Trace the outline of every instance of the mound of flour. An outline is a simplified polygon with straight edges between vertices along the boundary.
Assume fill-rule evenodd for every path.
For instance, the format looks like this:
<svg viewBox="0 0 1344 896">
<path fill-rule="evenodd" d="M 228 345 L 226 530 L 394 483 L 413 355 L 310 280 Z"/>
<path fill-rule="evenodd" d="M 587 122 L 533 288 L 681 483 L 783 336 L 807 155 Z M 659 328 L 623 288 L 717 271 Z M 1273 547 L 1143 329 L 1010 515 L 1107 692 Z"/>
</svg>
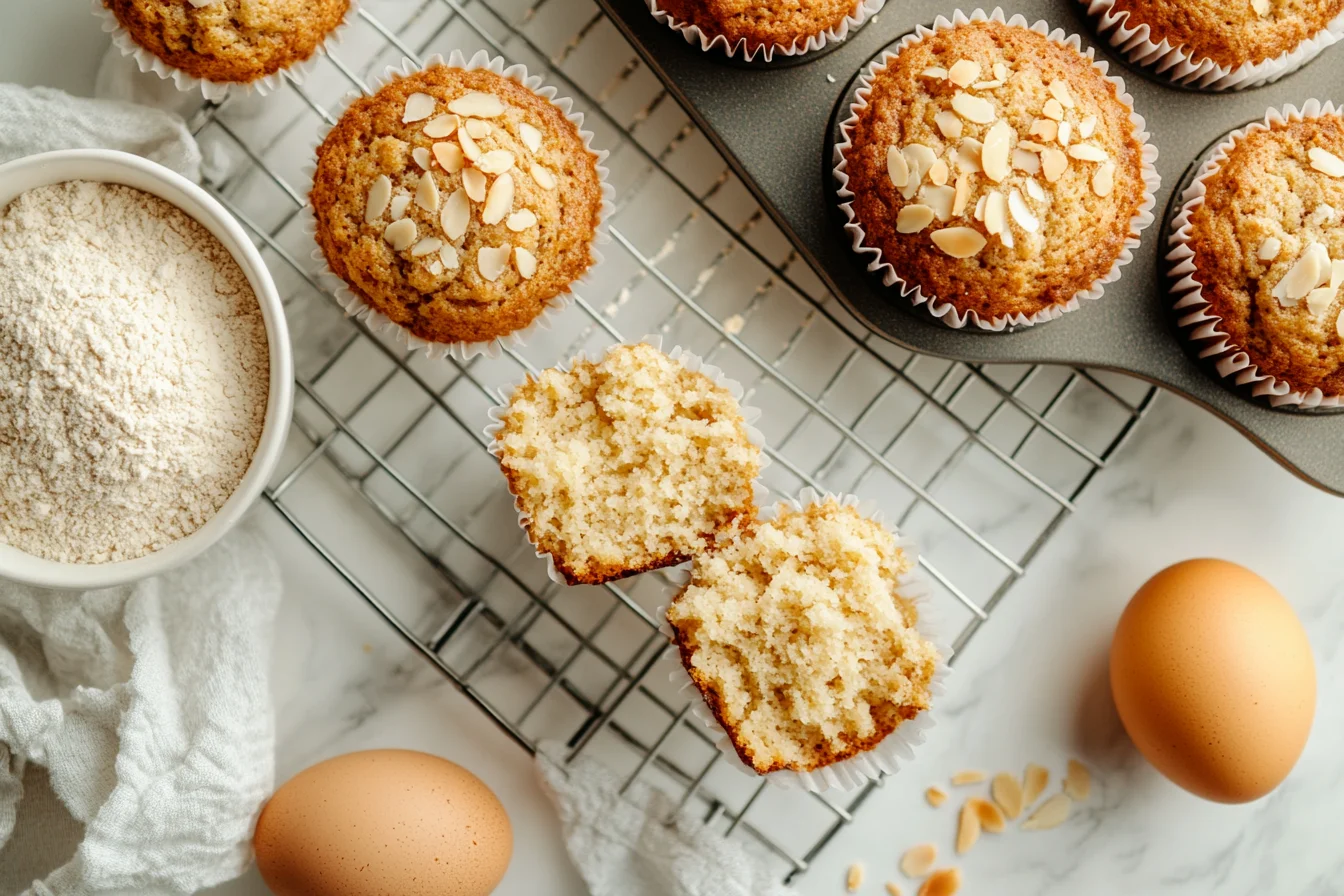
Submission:
<svg viewBox="0 0 1344 896">
<path fill-rule="evenodd" d="M 39 557 L 68 562 L 101 563 L 141 557 L 193 532 L 213 516 L 238 486 L 258 443 L 267 405 L 269 370 L 267 340 L 258 302 L 244 275 L 221 244 L 199 224 L 161 199 L 125 186 L 74 182 L 29 190 L 0 213 L 0 540 Z"/>
</svg>

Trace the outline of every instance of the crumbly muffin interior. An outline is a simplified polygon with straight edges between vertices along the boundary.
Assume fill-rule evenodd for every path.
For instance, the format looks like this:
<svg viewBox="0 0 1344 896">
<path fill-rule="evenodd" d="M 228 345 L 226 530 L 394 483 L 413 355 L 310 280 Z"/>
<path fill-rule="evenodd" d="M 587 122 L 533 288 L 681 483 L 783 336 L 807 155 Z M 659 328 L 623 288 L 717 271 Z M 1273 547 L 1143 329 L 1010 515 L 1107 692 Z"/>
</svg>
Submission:
<svg viewBox="0 0 1344 896">
<path fill-rule="evenodd" d="M 1344 0 L 1156 0 L 1115 0 L 1114 12 L 1129 12 L 1128 26 L 1149 25 L 1154 43 L 1166 42 L 1183 47 L 1195 60 L 1207 59 L 1229 68 L 1276 58 L 1323 30 L 1332 19 L 1344 11 Z"/>
<path fill-rule="evenodd" d="M 773 521 L 737 525 L 708 553 L 696 558 L 691 581 L 668 609 L 686 667 L 731 737 L 742 759 L 762 774 L 779 769 L 808 770 L 834 762 L 873 746 L 902 722 L 930 705 L 929 687 L 938 658 L 936 647 L 917 631 L 917 608 L 899 593 L 901 576 L 911 570 L 911 560 L 885 527 L 829 499 L 799 511 L 784 509 Z"/>
<path fill-rule="evenodd" d="M 525 516 L 534 543 L 554 556 L 558 567 L 573 582 L 598 582 L 686 560 L 732 519 L 753 514 L 753 482 L 760 469 L 760 449 L 750 441 L 736 399 L 706 375 L 691 371 L 650 345 L 640 344 L 614 347 L 601 361 L 577 363 L 570 372 L 551 367 L 515 390 L 499 434 L 501 464 Z"/>
</svg>

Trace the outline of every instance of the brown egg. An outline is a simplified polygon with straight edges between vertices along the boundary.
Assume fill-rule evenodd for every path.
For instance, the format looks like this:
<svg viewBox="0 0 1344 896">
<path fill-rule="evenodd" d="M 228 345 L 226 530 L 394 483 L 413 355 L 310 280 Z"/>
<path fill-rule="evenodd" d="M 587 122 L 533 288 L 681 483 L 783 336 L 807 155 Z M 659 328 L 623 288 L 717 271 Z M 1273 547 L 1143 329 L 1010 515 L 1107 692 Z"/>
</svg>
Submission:
<svg viewBox="0 0 1344 896">
<path fill-rule="evenodd" d="M 258 868 L 267 885 L 278 896 L 431 896 L 488 896 L 504 876 L 512 851 L 512 830 L 502 804 L 478 777 L 450 761 L 424 753 L 402 750 L 376 750 L 343 755 L 309 767 L 280 787 L 263 809 L 253 836 Z"/>
<path fill-rule="evenodd" d="M 1176 784 L 1206 799 L 1229 803 L 1248 802 L 1269 793 L 1288 775 L 1301 753 L 1311 728 L 1316 698 L 1315 669 L 1306 633 L 1287 601 L 1267 581 L 1235 563 L 1210 559 L 1181 562 L 1158 573 L 1135 594 L 1119 620 L 1110 652 L 1110 681 L 1119 716 L 1136 746 L 1153 765 Z"/>
</svg>

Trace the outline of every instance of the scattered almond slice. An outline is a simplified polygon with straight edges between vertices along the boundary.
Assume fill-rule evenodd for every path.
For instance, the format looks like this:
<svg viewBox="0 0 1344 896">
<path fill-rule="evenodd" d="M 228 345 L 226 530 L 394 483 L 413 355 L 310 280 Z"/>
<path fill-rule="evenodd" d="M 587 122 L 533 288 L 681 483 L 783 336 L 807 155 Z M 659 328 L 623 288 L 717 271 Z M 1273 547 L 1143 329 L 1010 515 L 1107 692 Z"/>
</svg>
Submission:
<svg viewBox="0 0 1344 896">
<path fill-rule="evenodd" d="M 1342 311 L 1336 322 L 1336 331 L 1338 336 L 1342 339 L 1344 339 L 1344 311 Z"/>
<path fill-rule="evenodd" d="M 964 854 L 970 850 L 978 840 L 981 830 L 981 824 L 975 805 L 975 799 L 966 801 L 959 814 L 958 827 L 956 837 L 955 850 L 958 855 Z"/>
<path fill-rule="evenodd" d="M 944 222 L 950 219 L 955 198 L 955 188 L 943 185 L 934 185 L 923 188 L 920 192 L 918 198 L 933 210 L 938 220 Z"/>
<path fill-rule="evenodd" d="M 993 191 L 988 194 L 984 217 L 984 222 L 989 235 L 1001 235 L 1005 232 L 1007 220 L 1006 198 L 1001 192 Z M 984 780 L 982 776 L 979 780 Z"/>
<path fill-rule="evenodd" d="M 402 123 L 411 123 L 425 119 L 433 114 L 436 103 L 435 98 L 431 95 L 419 92 L 415 92 L 408 96 L 403 112 Z"/>
<path fill-rule="evenodd" d="M 438 211 L 440 200 L 440 194 L 433 176 L 427 173 L 421 176 L 415 194 L 415 204 L 431 214 Z"/>
<path fill-rule="evenodd" d="M 476 169 L 467 169 L 462 172 L 462 183 L 468 197 L 474 202 L 483 202 L 486 198 L 487 179 L 483 173 Z"/>
<path fill-rule="evenodd" d="M 1056 139 L 1058 128 L 1058 122 L 1052 120 L 1047 118 L 1041 118 L 1034 121 L 1029 131 L 1029 135 L 1039 137 L 1046 141 L 1052 141 Z"/>
<path fill-rule="evenodd" d="M 1333 153 L 1320 147 L 1311 147 L 1308 151 L 1308 156 L 1312 168 L 1332 177 L 1344 178 L 1344 160 Z"/>
<path fill-rule="evenodd" d="M 937 847 L 931 843 L 922 843 L 911 847 L 905 851 L 900 860 L 899 867 L 902 873 L 909 878 L 919 878 L 928 874 L 937 858 Z"/>
<path fill-rule="evenodd" d="M 477 250 L 477 268 L 481 276 L 488 281 L 495 282 L 502 274 L 508 266 L 512 248 L 509 244 L 498 247 L 483 247 Z"/>
<path fill-rule="evenodd" d="M 1074 145 L 1068 149 L 1068 155 L 1073 158 L 1083 161 L 1096 162 L 1105 162 L 1108 158 L 1107 153 L 1102 149 L 1094 145 L 1080 143 Z"/>
<path fill-rule="evenodd" d="M 904 234 L 915 233 L 921 231 L 930 225 L 935 217 L 934 209 L 926 205 L 920 204 L 915 204 L 902 207 L 897 214 L 896 228 L 898 233 Z"/>
<path fill-rule="evenodd" d="M 440 226 L 446 236 L 451 240 L 457 240 L 465 234 L 470 221 L 470 204 L 469 199 L 464 189 L 459 188 L 451 194 L 443 204 L 440 216 Z"/>
<path fill-rule="evenodd" d="M 987 194 L 982 193 L 978 199 L 974 211 L 974 218 L 979 221 L 983 221 L 987 199 Z"/>
<path fill-rule="evenodd" d="M 371 224 L 380 219 L 390 203 L 392 188 L 390 180 L 386 175 L 379 175 L 374 181 L 370 188 L 366 201 L 365 222 Z"/>
<path fill-rule="evenodd" d="M 1024 232 L 1035 233 L 1040 230 L 1040 221 L 1030 209 L 1019 191 L 1014 187 L 1008 197 L 1008 209 L 1011 217 Z"/>
<path fill-rule="evenodd" d="M 963 132 L 963 124 L 961 118 L 954 112 L 945 109 L 938 112 L 934 117 L 934 121 L 940 132 L 944 137 L 950 140 L 959 139 Z"/>
<path fill-rule="evenodd" d="M 947 799 L 947 793 L 937 786 L 931 786 L 925 790 L 925 796 L 928 803 L 935 808 L 939 807 L 945 803 Z M 954 213 L 959 214 L 961 213 L 955 210 L 954 205 Z M 964 179 L 964 175 L 959 181 Z"/>
<path fill-rule="evenodd" d="M 901 889 L 896 883 L 889 881 L 885 883 L 884 888 L 889 896 L 902 896 Z"/>
<path fill-rule="evenodd" d="M 1063 151 L 1047 147 L 1041 154 L 1042 172 L 1047 182 L 1053 183 L 1059 179 L 1068 168 L 1068 158 Z"/>
<path fill-rule="evenodd" d="M 1312 290 L 1306 297 L 1308 309 L 1311 314 L 1318 317 L 1324 315 L 1334 301 L 1337 290 L 1325 285 Z"/>
<path fill-rule="evenodd" d="M 492 132 L 493 127 L 489 122 L 479 119 L 468 119 L 463 126 L 465 127 L 468 134 L 474 139 L 482 139 L 488 136 Z"/>
<path fill-rule="evenodd" d="M 433 144 L 432 151 L 434 156 L 440 165 L 447 173 L 454 174 L 462 170 L 465 160 L 461 148 L 457 144 L 445 142 Z"/>
<path fill-rule="evenodd" d="M 951 784 L 954 786 L 961 786 L 979 783 L 983 782 L 987 776 L 983 771 L 977 770 L 963 770 L 955 773 L 951 778 Z"/>
<path fill-rule="evenodd" d="M 505 108 L 501 100 L 492 94 L 481 92 L 469 92 L 455 99 L 448 104 L 449 111 L 464 117 L 487 118 L 493 118 L 503 114 Z"/>
<path fill-rule="evenodd" d="M 1067 84 L 1064 80 L 1056 79 L 1051 82 L 1048 86 L 1048 91 L 1064 108 L 1071 109 L 1075 107 L 1075 103 Z"/>
<path fill-rule="evenodd" d="M 933 872 L 923 883 L 918 892 L 918 896 L 953 896 L 959 891 L 961 884 L 961 875 L 958 868 L 945 868 Z"/>
<path fill-rule="evenodd" d="M 957 86 L 964 88 L 968 87 L 979 78 L 981 68 L 979 63 L 969 60 L 961 59 L 948 68 L 947 79 Z"/>
<path fill-rule="evenodd" d="M 543 137 L 541 131 L 532 125 L 525 122 L 521 122 L 518 127 L 520 138 L 526 148 L 531 152 L 536 152 L 540 149 Z"/>
<path fill-rule="evenodd" d="M 1068 147 L 1072 134 L 1072 125 L 1067 121 L 1063 121 L 1058 124 L 1056 136 L 1056 140 L 1061 147 Z"/>
<path fill-rule="evenodd" d="M 1100 166 L 1093 175 L 1092 182 L 1093 191 L 1099 196 L 1104 198 L 1112 193 L 1114 186 L 1115 162 L 1107 161 Z"/>
<path fill-rule="evenodd" d="M 464 128 L 459 128 L 456 132 L 458 142 L 466 159 L 473 162 L 477 161 L 483 153 L 476 142 Z"/>
<path fill-rule="evenodd" d="M 924 77 L 938 80 L 942 80 L 948 78 L 948 72 L 945 68 L 939 67 L 928 67 L 920 73 Z"/>
<path fill-rule="evenodd" d="M 1042 110 L 1042 114 L 1047 118 L 1052 119 L 1058 122 L 1063 120 L 1064 116 L 1064 110 L 1062 104 L 1056 99 L 1052 98 L 1045 103 Z"/>
<path fill-rule="evenodd" d="M 910 173 L 908 164 L 902 151 L 899 147 L 892 145 L 887 149 L 887 172 L 893 186 L 899 189 L 903 188 L 907 185 Z"/>
<path fill-rule="evenodd" d="M 936 185 L 941 186 L 946 184 L 949 177 L 949 169 L 947 164 L 944 160 L 938 159 L 929 169 L 928 176 L 931 182 Z"/>
<path fill-rule="evenodd" d="M 915 143 L 905 146 L 902 151 L 909 170 L 909 177 L 905 186 L 901 191 L 902 197 L 909 200 L 918 190 L 924 176 L 936 161 L 936 156 L 932 149 L 922 144 Z"/>
<path fill-rule="evenodd" d="M 430 120 L 425 126 L 422 131 L 426 136 L 436 140 L 449 137 L 461 123 L 458 116 L 451 114 L 442 114 Z"/>
<path fill-rule="evenodd" d="M 1095 115 L 1089 115 L 1080 121 L 1078 127 L 1079 135 L 1081 139 L 1090 139 L 1096 131 L 1097 119 Z"/>
<path fill-rule="evenodd" d="M 1251 0 L 1251 5 L 1253 10 L 1259 18 L 1264 18 L 1268 16 L 1271 10 L 1271 0 Z"/>
<path fill-rule="evenodd" d="M 497 224 L 507 216 L 511 209 L 515 191 L 514 181 L 510 174 L 505 173 L 498 176 L 491 185 L 481 213 L 482 223 L 489 225 Z"/>
<path fill-rule="evenodd" d="M 969 200 L 970 188 L 969 176 L 961 173 L 956 180 L 954 192 L 954 199 L 951 211 L 952 216 L 960 216 L 964 213 Z M 937 788 L 930 788 L 930 794 Z M 931 796 L 929 802 L 933 802 Z"/>
<path fill-rule="evenodd" d="M 534 163 L 530 168 L 530 173 L 534 181 L 542 188 L 550 190 L 556 188 L 556 181 L 554 175 L 547 169 Z"/>
<path fill-rule="evenodd" d="M 432 165 L 432 157 L 429 149 L 425 147 L 415 147 L 412 151 L 412 158 L 416 165 L 422 169 L 427 171 Z"/>
<path fill-rule="evenodd" d="M 1090 795 L 1091 783 L 1091 776 L 1088 768 L 1076 760 L 1070 759 L 1068 763 L 1066 775 L 1063 785 L 1063 791 L 1072 799 L 1079 802 L 1086 801 Z"/>
<path fill-rule="evenodd" d="M 1006 820 L 1003 812 L 996 803 L 977 797 L 973 797 L 967 801 L 967 805 L 972 807 L 982 830 L 991 833 L 1002 833 L 1006 827 Z"/>
<path fill-rule="evenodd" d="M 977 90 L 988 90 L 997 88 L 1001 86 L 1003 82 L 999 80 L 986 80 L 982 81 L 978 81 L 971 85 L 972 89 Z"/>
<path fill-rule="evenodd" d="M 1344 260 L 1333 260 L 1331 263 L 1331 273 L 1328 285 L 1331 289 L 1337 289 L 1344 284 Z"/>
<path fill-rule="evenodd" d="M 437 252 L 443 247 L 443 241 L 435 237 L 426 237 L 421 239 L 411 247 L 410 254 L 414 257 L 419 257 L 431 254 Z"/>
<path fill-rule="evenodd" d="M 393 222 L 384 229 L 383 238 L 396 251 L 403 251 L 415 243 L 417 232 L 416 224 L 412 219 L 404 218 Z"/>
<path fill-rule="evenodd" d="M 509 171 L 515 163 L 515 154 L 508 150 L 499 149 L 489 151 L 483 154 L 477 162 L 477 167 L 486 174 L 497 175 Z"/>
<path fill-rule="evenodd" d="M 412 196 L 408 193 L 404 192 L 400 192 L 392 198 L 389 208 L 390 218 L 395 221 L 403 218 L 412 200 Z"/>
<path fill-rule="evenodd" d="M 1030 762 L 1024 771 L 1023 802 L 1024 808 L 1030 806 L 1043 793 L 1049 782 L 1049 772 L 1046 768 Z"/>
<path fill-rule="evenodd" d="M 1322 203 L 1313 210 L 1311 217 L 1311 221 L 1319 225 L 1325 225 L 1333 222 L 1338 216 L 1338 211 L 1328 204 Z"/>
<path fill-rule="evenodd" d="M 1026 191 L 1029 196 L 1039 202 L 1047 202 L 1047 197 L 1045 191 L 1037 181 L 1033 180 L 1026 181 Z"/>
<path fill-rule="evenodd" d="M 509 215 L 505 220 L 505 224 L 508 229 L 515 232 L 521 232 L 536 225 L 537 221 L 535 213 L 528 209 L 522 209 Z"/>
<path fill-rule="evenodd" d="M 962 141 L 957 150 L 956 157 L 956 164 L 960 168 L 970 174 L 982 173 L 981 156 L 983 146 L 981 142 L 972 138 L 968 138 Z"/>
<path fill-rule="evenodd" d="M 984 236 L 974 229 L 969 227 L 951 227 L 932 232 L 930 238 L 937 247 L 950 256 L 956 258 L 965 258 L 975 255 L 983 249 L 986 243 Z"/>
<path fill-rule="evenodd" d="M 864 874 L 864 869 L 861 864 L 856 863 L 849 866 L 846 876 L 846 890 L 850 893 L 856 893 L 862 885 Z"/>
<path fill-rule="evenodd" d="M 1072 801 L 1066 793 L 1058 793 L 1048 799 L 1037 808 L 1022 824 L 1022 830 L 1031 831 L 1038 831 L 1051 829 L 1060 825 L 1067 819 L 1071 811 Z"/>
<path fill-rule="evenodd" d="M 432 260 L 427 267 L 427 269 L 432 276 L 441 276 L 444 272 L 444 266 L 440 260 Z"/>
<path fill-rule="evenodd" d="M 444 244 L 440 250 L 440 260 L 444 268 L 450 270 L 455 270 L 459 268 L 460 264 L 460 259 L 456 247 L 449 244 Z"/>
<path fill-rule="evenodd" d="M 537 267 L 537 260 L 534 254 L 522 246 L 514 248 L 514 255 L 515 263 L 520 275 L 524 279 L 530 279 L 535 274 Z"/>
<path fill-rule="evenodd" d="M 1010 170 L 1009 160 L 1011 139 L 1013 132 L 1007 121 L 1001 119 L 991 126 L 985 137 L 981 155 L 981 163 L 985 177 L 996 183 L 1001 182 L 1008 174 Z"/>
<path fill-rule="evenodd" d="M 993 104 L 982 98 L 963 92 L 959 92 L 954 95 L 951 105 L 954 111 L 963 118 L 974 123 L 989 124 L 995 120 L 995 110 Z"/>
<path fill-rule="evenodd" d="M 1272 294 L 1284 306 L 1294 305 L 1320 284 L 1330 273 L 1330 259 L 1324 246 L 1317 242 L 1312 242 L 1280 281 L 1273 287 Z"/>
<path fill-rule="evenodd" d="M 1041 167 L 1040 158 L 1037 154 L 1015 147 L 1010 158 L 1013 168 L 1033 176 L 1039 173 Z"/>
<path fill-rule="evenodd" d="M 991 67 L 995 78 L 1000 81 L 1006 81 L 1009 76 L 1009 70 L 1007 66 L 1004 62 L 997 62 Z"/>
<path fill-rule="evenodd" d="M 1006 772 L 1002 772 L 995 775 L 991 781 L 991 796 L 1008 819 L 1015 819 L 1019 817 L 1023 808 L 1023 793 L 1021 785 L 1016 776 Z"/>
</svg>

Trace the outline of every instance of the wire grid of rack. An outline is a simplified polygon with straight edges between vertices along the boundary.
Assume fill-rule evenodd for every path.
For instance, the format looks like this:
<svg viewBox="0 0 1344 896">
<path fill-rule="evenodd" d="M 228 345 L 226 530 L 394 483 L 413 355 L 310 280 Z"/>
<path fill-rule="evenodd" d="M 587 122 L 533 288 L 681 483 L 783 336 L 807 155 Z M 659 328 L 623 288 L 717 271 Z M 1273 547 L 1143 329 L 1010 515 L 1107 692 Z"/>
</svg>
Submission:
<svg viewBox="0 0 1344 896">
<path fill-rule="evenodd" d="M 202 107 L 190 121 L 211 163 L 206 184 L 254 235 L 282 290 L 294 335 L 297 376 L 296 410 L 286 457 L 265 496 L 307 542 L 404 638 L 526 750 L 553 739 L 665 791 L 679 806 L 778 861 L 784 878 L 801 872 L 871 792 L 834 796 L 780 791 L 730 769 L 660 667 L 668 650 L 655 614 L 673 593 L 665 576 L 655 573 L 601 587 L 566 588 L 552 584 L 518 528 L 511 500 L 481 434 L 501 386 L 578 353 L 655 332 L 694 351 L 742 382 L 770 447 L 766 483 L 775 496 L 793 496 L 803 487 L 862 495 L 924 544 L 923 564 L 935 583 L 932 613 L 961 652 L 1150 404 L 1153 388 L 1089 371 L 1036 367 L 981 367 L 915 355 L 871 335 L 828 294 L 624 40 L 589 0 L 365 0 L 340 47 L 270 98 L 240 97 Z M 464 364 L 428 360 L 346 318 L 316 279 L 311 243 L 299 224 L 312 148 L 351 90 L 365 91 L 387 65 L 453 50 L 489 50 L 528 67 L 575 101 L 609 158 L 617 199 L 605 256 L 576 302 L 524 348 Z"/>
</svg>

